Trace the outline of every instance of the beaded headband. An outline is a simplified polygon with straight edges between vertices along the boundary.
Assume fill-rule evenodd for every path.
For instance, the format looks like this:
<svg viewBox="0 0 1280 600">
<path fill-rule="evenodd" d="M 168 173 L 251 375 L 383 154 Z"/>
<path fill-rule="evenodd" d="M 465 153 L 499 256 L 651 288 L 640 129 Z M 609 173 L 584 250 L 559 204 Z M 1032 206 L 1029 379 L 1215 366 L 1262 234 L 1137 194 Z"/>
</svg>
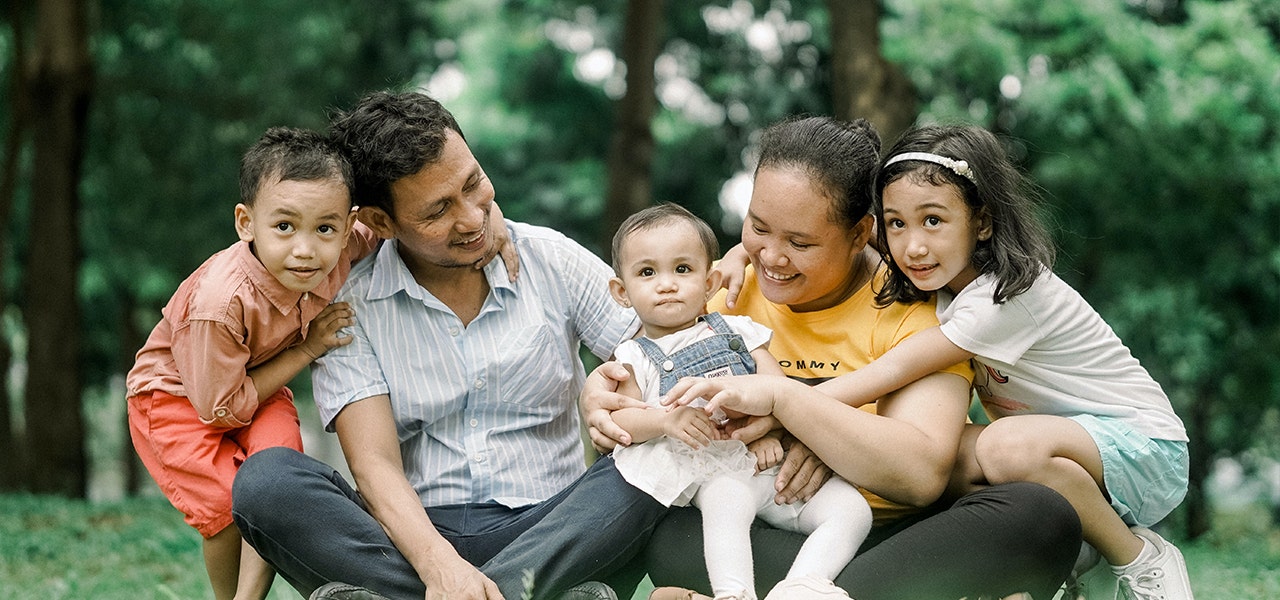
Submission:
<svg viewBox="0 0 1280 600">
<path fill-rule="evenodd" d="M 916 160 L 933 163 L 942 166 L 967 179 L 976 185 L 976 176 L 966 161 L 954 159 L 936 154 L 921 152 L 906 152 L 892 157 L 885 163 L 886 167 L 898 162 L 910 160 Z"/>
</svg>

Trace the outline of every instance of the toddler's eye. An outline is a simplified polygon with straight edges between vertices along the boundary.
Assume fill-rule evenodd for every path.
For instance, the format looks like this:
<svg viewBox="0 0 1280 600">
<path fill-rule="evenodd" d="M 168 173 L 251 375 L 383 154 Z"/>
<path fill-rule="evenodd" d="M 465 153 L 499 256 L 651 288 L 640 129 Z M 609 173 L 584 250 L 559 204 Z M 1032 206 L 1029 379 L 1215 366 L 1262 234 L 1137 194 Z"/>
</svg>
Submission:
<svg viewBox="0 0 1280 600">
<path fill-rule="evenodd" d="M 681 274 L 686 273 L 692 272 L 692 268 L 688 265 L 682 265 L 677 265 L 676 272 Z"/>
<path fill-rule="evenodd" d="M 651 267 L 647 267 L 640 270 L 638 274 L 643 277 L 649 277 L 654 275 L 654 269 L 650 268 Z"/>
</svg>

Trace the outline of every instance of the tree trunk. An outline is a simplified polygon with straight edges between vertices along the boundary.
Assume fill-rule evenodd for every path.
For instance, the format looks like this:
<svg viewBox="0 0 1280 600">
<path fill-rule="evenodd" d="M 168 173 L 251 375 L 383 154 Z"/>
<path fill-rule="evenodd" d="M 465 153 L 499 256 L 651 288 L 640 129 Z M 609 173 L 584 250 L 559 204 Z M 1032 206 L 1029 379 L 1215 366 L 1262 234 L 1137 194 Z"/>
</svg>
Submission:
<svg viewBox="0 0 1280 600">
<path fill-rule="evenodd" d="M 138 308 L 136 295 L 127 286 L 123 286 L 120 293 L 122 300 L 122 308 L 120 317 L 123 321 L 121 331 L 121 348 L 119 356 L 127 359 L 128 364 L 122 365 L 125 373 L 132 367 L 132 360 L 145 343 L 148 333 L 139 327 L 137 317 Z M 123 469 L 122 485 L 125 496 L 132 496 L 137 494 L 143 482 L 141 462 L 133 445 L 128 420 L 128 413 L 126 409 L 123 416 L 124 422 L 123 426 L 124 436 L 120 450 L 121 465 Z"/>
<path fill-rule="evenodd" d="M 876 127 L 886 147 L 914 122 L 916 115 L 916 101 L 914 88 L 898 67 L 884 59 L 881 52 L 881 39 L 879 31 L 880 0 L 827 0 L 826 4 L 831 18 L 833 109 L 836 117 L 843 119 L 866 118 Z"/>
<path fill-rule="evenodd" d="M 43 0 L 38 4 L 36 41 L 30 91 L 34 157 L 31 200 L 31 231 L 24 315 L 28 336 L 28 376 L 25 395 L 25 411 L 31 463 L 29 487 L 32 492 L 84 497 L 87 490 L 86 459 L 79 370 L 80 326 L 77 286 L 79 259 L 78 192 L 90 89 L 91 74 L 83 0 Z"/>
<path fill-rule="evenodd" d="M 599 241 L 606 261 L 611 259 L 611 239 L 616 229 L 627 216 L 650 205 L 652 201 L 651 173 L 655 144 L 650 127 L 657 105 L 654 66 L 662 44 L 663 0 L 628 0 L 621 57 L 626 66 L 626 92 L 617 103 L 608 161 L 609 184 Z"/>
<path fill-rule="evenodd" d="M 4 146 L 3 170 L 0 174 L 0 242 L 7 236 L 16 192 L 20 156 L 23 145 L 24 127 L 27 118 L 25 95 L 25 30 L 23 20 L 24 8 L 22 0 L 10 0 L 9 14 L 13 35 L 13 61 L 10 72 L 11 114 Z M 20 490 L 26 470 L 21 436 L 12 420 L 14 402 L 10 396 L 8 375 L 13 352 L 9 345 L 10 333 L 3 325 L 3 311 L 10 304 L 7 291 L 0 283 L 0 491 Z M 7 244 L 0 243 L 0 282 L 5 281 L 6 251 Z"/>
<path fill-rule="evenodd" d="M 1189 438 L 1188 450 L 1190 461 L 1188 491 L 1183 504 L 1186 508 L 1186 527 L 1185 534 L 1188 539 L 1194 540 L 1208 532 L 1212 526 L 1210 510 L 1204 483 L 1208 480 L 1212 459 L 1209 432 L 1213 398 L 1212 393 L 1201 390 L 1191 403 L 1187 431 Z"/>
</svg>

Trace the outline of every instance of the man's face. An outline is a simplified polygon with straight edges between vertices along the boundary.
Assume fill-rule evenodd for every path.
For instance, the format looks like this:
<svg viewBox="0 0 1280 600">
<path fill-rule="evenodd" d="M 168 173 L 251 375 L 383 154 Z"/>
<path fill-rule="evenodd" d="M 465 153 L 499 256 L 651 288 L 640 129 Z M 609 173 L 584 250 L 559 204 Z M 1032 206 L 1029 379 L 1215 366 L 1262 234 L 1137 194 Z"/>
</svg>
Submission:
<svg viewBox="0 0 1280 600">
<path fill-rule="evenodd" d="M 401 256 L 415 276 L 443 275 L 445 270 L 471 267 L 488 254 L 495 242 L 489 232 L 488 219 L 495 194 L 492 185 L 461 136 L 449 130 L 440 158 L 416 173 L 396 181 L 390 186 L 394 218 L 375 208 L 367 209 L 376 213 L 365 221 L 381 236 L 397 238 Z"/>
</svg>

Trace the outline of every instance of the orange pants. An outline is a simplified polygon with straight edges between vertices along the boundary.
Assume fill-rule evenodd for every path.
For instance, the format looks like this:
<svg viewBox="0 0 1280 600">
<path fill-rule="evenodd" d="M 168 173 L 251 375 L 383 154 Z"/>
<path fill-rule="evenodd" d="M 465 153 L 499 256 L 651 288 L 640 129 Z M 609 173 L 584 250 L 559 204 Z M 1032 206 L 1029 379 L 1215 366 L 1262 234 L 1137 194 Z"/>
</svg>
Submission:
<svg viewBox="0 0 1280 600">
<path fill-rule="evenodd" d="M 128 418 L 133 445 L 146 468 L 175 508 L 184 513 L 186 522 L 208 539 L 231 524 L 231 489 L 236 472 L 247 456 L 268 447 L 283 446 L 302 451 L 300 425 L 292 393 L 286 386 L 261 403 L 248 426 L 231 429 L 204 425 L 188 399 L 157 391 L 131 397 L 128 401 Z"/>
</svg>

